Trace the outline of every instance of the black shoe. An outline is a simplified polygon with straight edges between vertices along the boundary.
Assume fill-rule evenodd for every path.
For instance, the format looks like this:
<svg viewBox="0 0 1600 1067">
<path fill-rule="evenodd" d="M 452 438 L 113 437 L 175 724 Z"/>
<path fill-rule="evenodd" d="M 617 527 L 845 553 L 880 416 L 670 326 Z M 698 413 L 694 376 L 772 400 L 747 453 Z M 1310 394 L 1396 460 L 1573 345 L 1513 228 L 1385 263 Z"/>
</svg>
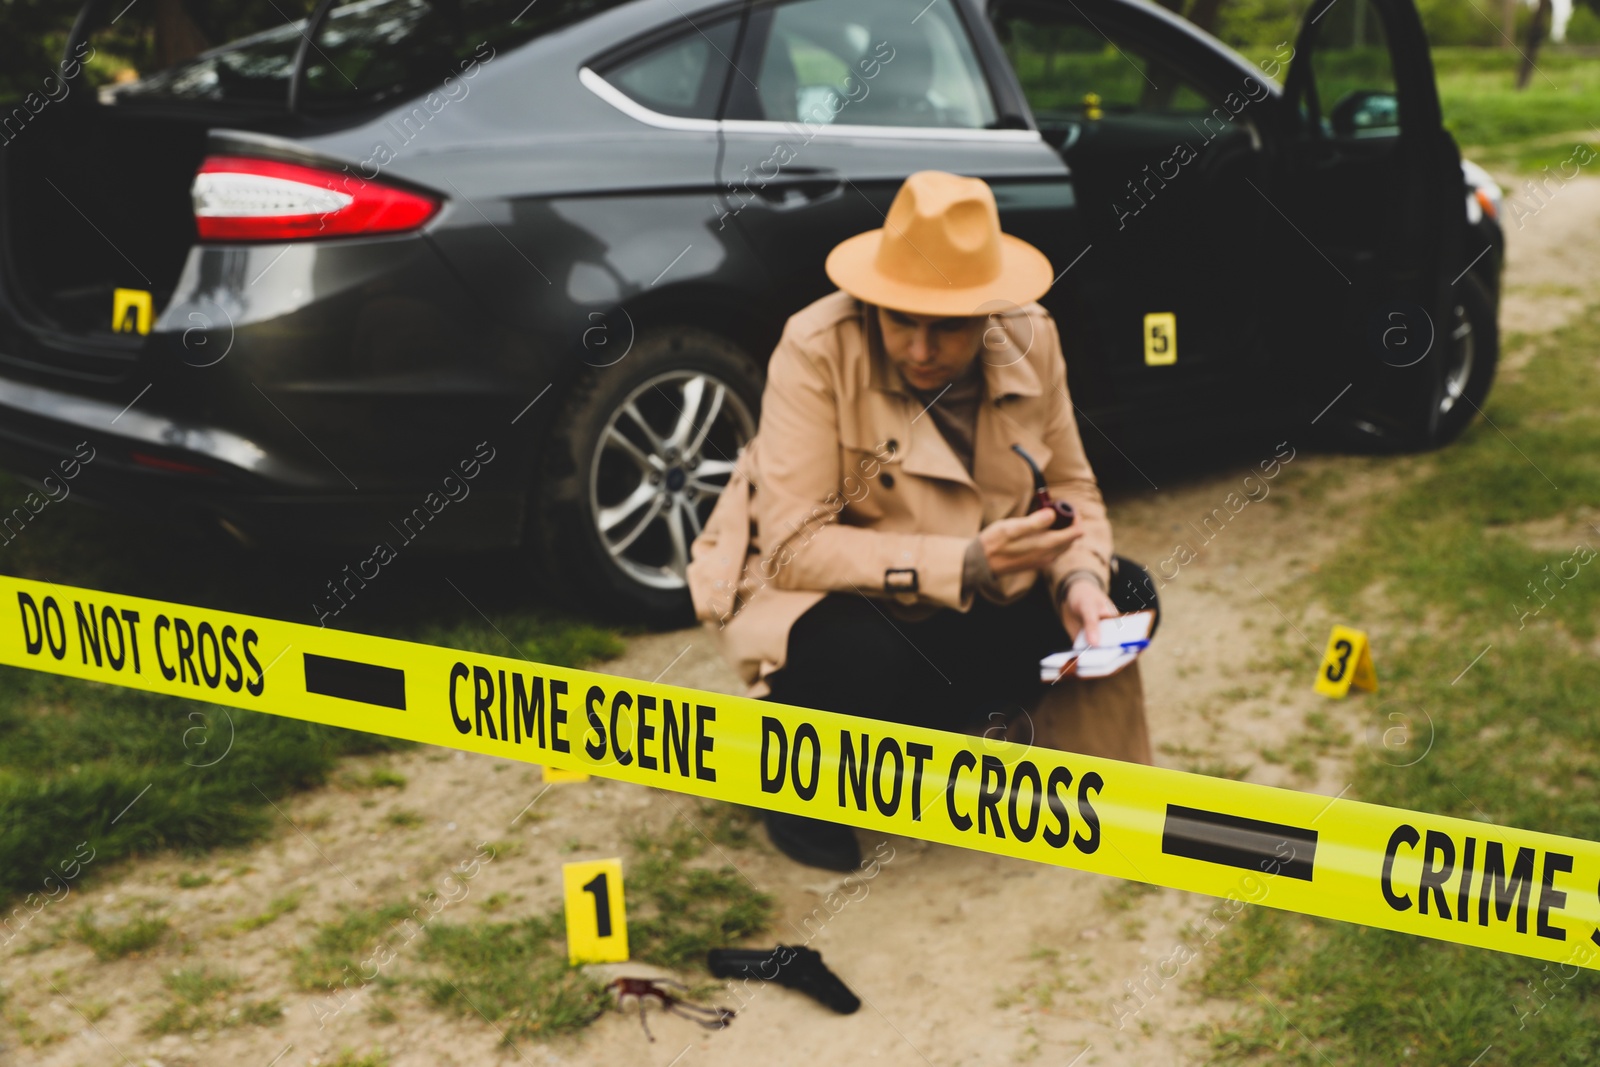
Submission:
<svg viewBox="0 0 1600 1067">
<path fill-rule="evenodd" d="M 858 869 L 861 863 L 861 853 L 853 828 L 845 825 L 783 813 L 768 811 L 765 815 L 767 831 L 773 845 L 790 858 L 802 864 L 831 870 L 848 872 Z"/>
</svg>

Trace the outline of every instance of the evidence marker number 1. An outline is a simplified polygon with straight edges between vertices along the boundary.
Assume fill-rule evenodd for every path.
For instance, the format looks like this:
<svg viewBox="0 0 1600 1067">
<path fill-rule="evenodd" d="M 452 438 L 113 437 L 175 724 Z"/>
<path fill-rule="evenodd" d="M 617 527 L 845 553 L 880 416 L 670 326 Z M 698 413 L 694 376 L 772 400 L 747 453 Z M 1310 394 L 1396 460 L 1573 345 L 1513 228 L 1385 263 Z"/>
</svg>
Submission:
<svg viewBox="0 0 1600 1067">
<path fill-rule="evenodd" d="M 567 863 L 562 868 L 565 914 L 570 964 L 628 961 L 629 957 L 621 858 L 610 858 L 601 860 Z"/>
</svg>

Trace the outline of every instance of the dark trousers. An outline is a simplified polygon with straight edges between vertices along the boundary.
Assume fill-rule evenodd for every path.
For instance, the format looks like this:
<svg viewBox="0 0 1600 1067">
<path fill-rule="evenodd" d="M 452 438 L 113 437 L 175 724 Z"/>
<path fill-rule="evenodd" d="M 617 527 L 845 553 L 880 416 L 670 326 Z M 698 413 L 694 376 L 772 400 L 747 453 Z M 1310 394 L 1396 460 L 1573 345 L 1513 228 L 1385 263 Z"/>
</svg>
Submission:
<svg viewBox="0 0 1600 1067">
<path fill-rule="evenodd" d="M 1018 713 L 1030 710 L 1049 687 L 1039 681 L 1039 659 L 1072 646 L 1042 580 L 1016 602 L 999 606 L 978 595 L 968 613 L 943 608 L 922 621 L 909 622 L 893 617 L 886 604 L 857 593 L 830 593 L 797 619 L 789 632 L 786 665 L 767 676 L 772 701 L 883 720 L 962 732 L 1001 727 Z M 1122 612 L 1157 607 L 1152 579 L 1140 565 L 1119 557 L 1109 596 Z"/>
<path fill-rule="evenodd" d="M 1038 675 L 1039 658 L 1071 644 L 1041 585 L 1012 605 L 1000 606 L 978 597 L 967 614 L 944 608 L 923 621 L 909 622 L 893 617 L 885 604 L 856 593 L 830 593 L 800 617 L 790 629 L 786 666 L 767 676 L 772 701 L 945 730 L 966 730 L 990 717 L 997 726 L 1036 700 L 1042 687 Z"/>
</svg>

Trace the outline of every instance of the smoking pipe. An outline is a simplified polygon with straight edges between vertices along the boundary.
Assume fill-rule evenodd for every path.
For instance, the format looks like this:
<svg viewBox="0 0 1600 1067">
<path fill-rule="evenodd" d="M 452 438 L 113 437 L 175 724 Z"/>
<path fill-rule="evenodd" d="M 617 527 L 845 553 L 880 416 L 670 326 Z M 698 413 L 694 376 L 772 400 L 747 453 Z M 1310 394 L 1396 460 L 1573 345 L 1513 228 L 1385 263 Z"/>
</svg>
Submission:
<svg viewBox="0 0 1600 1067">
<path fill-rule="evenodd" d="M 1053 500 L 1048 490 L 1046 479 L 1041 469 L 1031 456 L 1019 445 L 1014 444 L 1010 447 L 1026 462 L 1032 474 L 1034 487 L 1034 498 L 1030 513 L 1043 509 L 1053 510 L 1056 517 L 1050 529 L 1065 529 L 1075 522 L 1075 511 L 1070 503 Z"/>
</svg>

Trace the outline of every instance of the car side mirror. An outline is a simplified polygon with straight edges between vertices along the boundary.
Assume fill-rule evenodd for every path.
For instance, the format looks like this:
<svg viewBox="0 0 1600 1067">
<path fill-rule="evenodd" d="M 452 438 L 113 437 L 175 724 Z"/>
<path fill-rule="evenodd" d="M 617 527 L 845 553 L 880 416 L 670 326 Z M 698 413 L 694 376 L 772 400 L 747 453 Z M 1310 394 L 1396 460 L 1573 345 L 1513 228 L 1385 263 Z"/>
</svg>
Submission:
<svg viewBox="0 0 1600 1067">
<path fill-rule="evenodd" d="M 1357 90 L 1346 95 L 1337 102 L 1328 116 L 1334 135 L 1342 137 L 1359 137 L 1383 131 L 1391 131 L 1399 128 L 1398 102 L 1395 94 L 1383 91 Z"/>
</svg>

